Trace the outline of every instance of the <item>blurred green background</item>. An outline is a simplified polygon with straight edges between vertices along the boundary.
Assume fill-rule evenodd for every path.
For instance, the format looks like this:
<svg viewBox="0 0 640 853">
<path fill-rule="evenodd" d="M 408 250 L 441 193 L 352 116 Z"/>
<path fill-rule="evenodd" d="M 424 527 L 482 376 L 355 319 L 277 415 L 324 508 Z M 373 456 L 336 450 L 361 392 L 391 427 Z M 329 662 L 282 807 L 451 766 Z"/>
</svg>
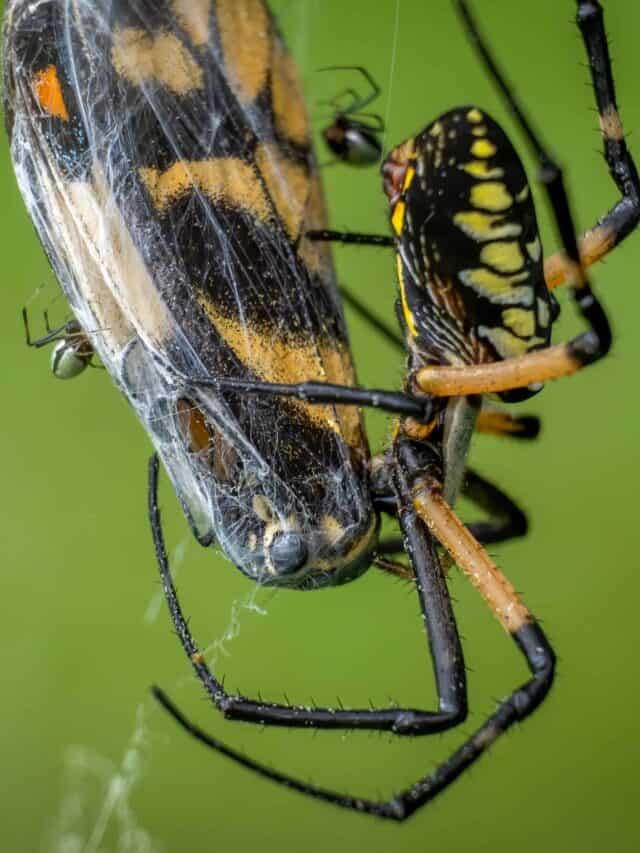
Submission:
<svg viewBox="0 0 640 853">
<path fill-rule="evenodd" d="M 473 464 L 527 507 L 532 527 L 528 540 L 490 549 L 543 623 L 559 654 L 558 679 L 549 700 L 527 723 L 504 737 L 472 771 L 405 826 L 389 825 L 314 802 L 259 780 L 189 740 L 150 700 L 147 686 L 157 681 L 208 729 L 266 762 L 326 785 L 369 796 L 387 795 L 426 772 L 456 747 L 526 673 L 520 657 L 478 597 L 456 572 L 450 580 L 469 670 L 471 718 L 459 731 L 412 742 L 378 735 L 268 730 L 220 720 L 194 681 L 158 596 L 157 575 L 145 512 L 146 437 L 106 375 L 95 370 L 67 384 L 50 377 L 47 353 L 25 347 L 19 309 L 26 303 L 36 326 L 45 308 L 61 323 L 66 309 L 17 193 L 4 141 L 2 167 L 4 287 L 1 292 L 3 381 L 1 618 L 0 807 L 3 851 L 207 851 L 211 850 L 314 851 L 462 851 L 637 851 L 640 834 L 636 815 L 639 769 L 637 656 L 640 529 L 638 521 L 638 365 L 640 361 L 640 241 L 634 236 L 593 274 L 614 324 L 615 344 L 608 360 L 574 378 L 553 384 L 522 409 L 542 415 L 545 432 L 532 446 L 480 436 L 473 450 Z M 356 704 L 394 700 L 431 707 L 435 691 L 412 588 L 372 572 L 350 586 L 311 595 L 257 591 L 219 555 L 196 546 L 165 480 L 161 497 L 184 605 L 201 644 L 227 638 L 216 654 L 228 687 L 271 698 Z M 387 119 L 387 150 L 454 105 L 477 103 L 503 122 L 522 150 L 522 141 L 480 71 L 447 0 L 283 0 L 273 5 L 301 68 L 315 127 L 321 128 L 332 116 L 320 102 L 336 92 L 348 77 L 315 71 L 326 64 L 364 64 L 384 88 L 376 108 Z M 583 51 L 569 0 L 542 0 L 535 4 L 476 0 L 498 55 L 567 171 L 578 226 L 588 228 L 617 198 L 602 158 Z M 640 6 L 630 0 L 611 0 L 606 9 L 622 115 L 632 150 L 640 157 L 639 41 Z M 333 227 L 386 232 L 385 201 L 377 172 L 335 166 L 324 170 Z M 390 319 L 394 298 L 394 259 L 382 251 L 342 248 L 336 253 L 340 278 Z M 355 318 L 349 318 L 361 383 L 398 387 L 403 360 Z M 565 297 L 555 341 L 580 328 Z M 542 201 L 538 207 L 547 253 L 557 246 Z M 389 424 L 381 417 L 369 420 L 374 448 L 382 443 Z"/>
</svg>

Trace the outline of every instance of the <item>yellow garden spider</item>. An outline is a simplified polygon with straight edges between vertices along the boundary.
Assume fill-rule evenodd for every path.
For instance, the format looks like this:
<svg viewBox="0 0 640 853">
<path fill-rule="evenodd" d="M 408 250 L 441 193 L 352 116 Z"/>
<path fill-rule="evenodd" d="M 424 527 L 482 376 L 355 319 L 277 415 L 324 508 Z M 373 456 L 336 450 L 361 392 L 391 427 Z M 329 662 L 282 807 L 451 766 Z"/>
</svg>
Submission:
<svg viewBox="0 0 640 853">
<path fill-rule="evenodd" d="M 384 186 L 389 202 L 400 289 L 400 314 L 410 360 L 405 403 L 383 392 L 310 382 L 294 386 L 223 381 L 222 386 L 250 394 L 290 396 L 309 402 L 381 407 L 402 414 L 390 446 L 371 468 L 374 505 L 398 517 L 414 576 L 432 653 L 439 700 L 437 712 L 408 709 L 352 710 L 276 705 L 226 693 L 195 644 L 181 612 L 169 572 L 157 503 L 157 463 L 151 460 L 149 510 L 164 587 L 178 635 L 210 697 L 226 717 L 274 725 L 322 728 L 380 729 L 411 736 L 441 731 L 463 721 L 467 712 L 465 671 L 455 621 L 434 544 L 439 542 L 476 587 L 526 659 L 531 675 L 445 763 L 386 801 L 373 801 L 309 784 L 261 764 L 221 743 L 188 720 L 158 687 L 156 697 L 191 735 L 256 773 L 298 791 L 349 809 L 402 822 L 433 798 L 478 759 L 500 734 L 533 712 L 546 697 L 554 678 L 555 656 L 542 629 L 514 589 L 450 506 L 465 487 L 495 512 L 504 496 L 466 468 L 466 452 L 478 420 L 479 395 L 496 392 L 506 399 L 522 399 L 540 390 L 540 382 L 570 374 L 604 357 L 612 338 L 607 318 L 588 281 L 586 268 L 632 232 L 640 215 L 640 182 L 623 137 L 615 96 L 601 7 L 592 0 L 578 0 L 577 19 L 587 50 L 604 141 L 605 157 L 622 198 L 577 245 L 561 173 L 548 154 L 480 37 L 464 0 L 456 5 L 480 55 L 534 151 L 565 250 L 543 263 L 533 204 L 522 165 L 504 132 L 485 112 L 471 105 L 449 111 L 391 152 L 383 164 Z M 549 347 L 550 328 L 556 313 L 550 289 L 570 280 L 574 302 L 590 329 L 566 344 Z M 474 528 L 478 536 L 492 542 L 524 531 L 514 506 L 510 521 L 502 527 Z M 318 231 L 313 239 L 383 245 L 392 242 L 386 238 Z M 496 418 L 492 431 L 508 434 Z M 389 570 L 404 570 L 389 560 Z"/>
<path fill-rule="evenodd" d="M 475 106 L 452 110 L 392 152 L 383 165 L 394 238 L 348 237 L 349 241 L 395 245 L 409 370 L 404 393 L 357 388 L 329 252 L 321 190 L 296 71 L 266 6 L 258 0 L 216 0 L 206 4 L 117 0 L 10 0 L 5 23 L 6 118 L 16 173 L 32 218 L 81 330 L 100 329 L 90 342 L 144 425 L 166 467 L 199 543 L 216 541 L 241 571 L 259 583 L 309 590 L 356 579 L 385 548 L 377 543 L 380 511 L 391 514 L 400 524 L 434 663 L 439 706 L 427 711 L 410 708 L 334 709 L 270 703 L 228 693 L 209 668 L 182 615 L 168 566 L 157 504 L 158 460 L 153 457 L 149 473 L 149 514 L 164 590 L 180 641 L 213 703 L 228 717 L 271 725 L 333 729 L 379 729 L 410 737 L 443 731 L 466 718 L 466 668 L 436 544 L 442 544 L 478 588 L 525 656 L 532 674 L 445 763 L 391 799 L 379 802 L 320 788 L 263 766 L 212 738 L 191 724 L 158 688 L 155 695 L 191 734 L 264 777 L 345 808 L 395 820 L 405 820 L 458 777 L 502 732 L 534 710 L 551 687 L 555 658 L 541 628 L 476 540 L 495 541 L 524 533 L 524 517 L 502 493 L 466 469 L 466 447 L 479 424 L 497 433 L 534 432 L 530 425 L 489 412 L 478 415 L 479 395 L 492 390 L 505 394 L 575 370 L 603 356 L 610 343 L 609 326 L 583 271 L 635 228 L 639 211 L 637 175 L 621 134 L 600 7 L 586 0 L 578 2 L 578 20 L 587 46 L 608 161 L 623 198 L 583 242 L 581 267 L 562 181 L 480 42 L 482 53 L 538 155 L 567 252 L 543 267 L 533 208 L 522 166 L 499 126 Z M 574 277 L 574 300 L 592 329 L 566 346 L 547 348 L 554 311 L 548 288 Z M 395 436 L 383 455 L 371 461 L 359 411 L 362 404 L 401 415 Z M 449 507 L 460 490 L 494 512 L 488 525 L 465 528 Z"/>
</svg>

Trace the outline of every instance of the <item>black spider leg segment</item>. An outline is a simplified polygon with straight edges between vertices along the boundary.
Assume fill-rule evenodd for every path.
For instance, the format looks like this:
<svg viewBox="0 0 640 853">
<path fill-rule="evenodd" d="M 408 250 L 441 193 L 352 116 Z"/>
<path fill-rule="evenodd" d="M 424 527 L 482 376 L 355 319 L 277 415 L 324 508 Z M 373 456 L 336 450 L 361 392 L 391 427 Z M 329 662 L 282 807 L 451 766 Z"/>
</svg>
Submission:
<svg viewBox="0 0 640 853">
<path fill-rule="evenodd" d="M 381 389 L 369 389 L 312 381 L 296 384 L 269 383 L 228 378 L 204 378 L 195 380 L 191 377 L 187 380 L 193 384 L 194 390 L 198 387 L 209 387 L 219 390 L 227 390 L 262 396 L 273 396 L 290 397 L 311 403 L 325 403 L 339 405 L 350 405 L 370 407 L 396 414 L 409 415 L 421 420 L 430 420 L 433 403 L 427 398 L 414 397 L 398 392 L 388 391 Z"/>
<path fill-rule="evenodd" d="M 586 49 L 603 140 L 604 156 L 612 178 L 622 196 L 583 238 L 581 242 L 581 253 L 584 266 L 595 262 L 604 256 L 634 230 L 640 218 L 640 182 L 635 164 L 627 147 L 621 120 L 618 111 L 611 62 L 604 25 L 602 5 L 594 0 L 578 0 L 576 20 Z M 567 277 L 566 263 L 559 252 L 545 262 L 545 277 L 550 288 L 564 283 Z"/>
<path fill-rule="evenodd" d="M 364 67 L 355 65 L 351 66 L 338 66 L 329 66 L 318 69 L 320 71 L 352 70 L 356 71 L 362 75 L 370 86 L 370 92 L 365 96 L 359 96 L 355 90 L 350 88 L 345 90 L 345 93 L 351 95 L 353 100 L 346 107 L 342 107 L 336 104 L 338 96 L 328 103 L 343 115 L 359 113 L 370 104 L 380 95 L 381 90 L 379 86 L 368 71 Z"/>
<path fill-rule="evenodd" d="M 515 689 L 486 721 L 435 773 L 400 797 L 406 810 L 412 812 L 430 800 L 459 776 L 464 770 L 477 760 L 492 743 L 515 723 L 524 720 L 542 703 L 551 688 L 555 672 L 555 655 L 543 631 L 520 600 L 512 586 L 492 562 L 486 553 L 442 498 L 442 484 L 433 478 L 426 477 L 412 488 L 413 505 L 419 515 L 465 574 L 470 579 L 507 630 L 525 658 L 531 674 L 529 680 Z"/>
<path fill-rule="evenodd" d="M 356 113 L 351 113 L 348 115 L 353 126 L 362 128 L 370 131 L 374 133 L 382 133 L 385 129 L 384 121 L 379 114 L 358 112 Z M 366 122 L 362 120 L 366 118 Z"/>
<path fill-rule="evenodd" d="M 31 339 L 30 332 L 27 309 L 23 307 L 22 315 L 25 333 L 25 338 L 27 346 L 31 347 L 40 348 L 54 342 L 58 341 L 66 336 L 69 330 L 69 322 L 65 323 L 58 327 L 53 329 L 49 328 L 48 317 L 45 312 L 45 318 L 47 334 L 37 339 Z"/>
<path fill-rule="evenodd" d="M 395 248 L 395 242 L 393 238 L 387 235 L 375 235 L 358 232 L 343 232 L 332 230 L 308 230 L 305 235 L 309 239 L 316 241 L 327 242 L 335 242 L 343 244 L 362 245 L 372 246 L 386 248 Z"/>
<path fill-rule="evenodd" d="M 626 144 L 618 111 L 611 63 L 604 23 L 602 5 L 596 0 L 577 0 L 577 13 L 576 18 L 586 49 L 603 138 L 604 154 L 611 176 L 623 197 L 597 222 L 591 236 L 596 237 L 596 232 L 602 233 L 598 241 L 605 244 L 600 248 L 587 249 L 586 262 L 593 262 L 620 242 L 633 231 L 640 218 L 640 181 L 636 167 Z M 509 88 L 501 84 L 504 79 L 499 73 L 492 58 L 479 38 L 466 2 L 457 0 L 459 10 L 467 29 L 495 80 L 505 96 L 510 107 L 513 102 Z M 372 245 L 394 245 L 392 238 L 386 244 L 383 237 L 368 239 L 372 235 L 351 235 L 328 231 L 324 232 L 309 232 L 313 239 L 323 239 Z M 520 108 L 515 113 L 519 121 L 525 118 Z M 560 283 L 552 280 L 553 285 Z"/>
<path fill-rule="evenodd" d="M 528 531 L 528 523 L 526 515 L 510 497 L 498 487 L 471 469 L 467 468 L 461 491 L 462 495 L 488 514 L 489 520 L 466 523 L 466 527 L 481 544 L 495 544 L 525 536 Z M 403 549 L 403 541 L 400 537 L 391 536 L 379 542 L 376 548 L 376 557 L 400 553 Z M 398 517 L 397 502 L 393 494 L 376 496 L 374 502 L 376 509 L 396 518 Z"/>
<path fill-rule="evenodd" d="M 467 709 L 465 670 L 454 618 L 434 549 L 429 550 L 416 533 L 409 538 L 418 576 L 424 576 L 424 583 L 419 589 L 419 598 L 426 622 L 439 699 L 439 711 L 429 712 L 409 708 L 369 709 L 347 709 L 313 708 L 257 701 L 238 695 L 230 695 L 210 670 L 192 636 L 181 609 L 171 574 L 163 536 L 158 501 L 158 457 L 154 454 L 150 459 L 148 471 L 148 510 L 155 550 L 164 593 L 177 635 L 209 697 L 226 718 L 276 726 L 333 729 L 365 729 L 384 730 L 403 735 L 422 735 L 440 732 L 457 724 L 465 718 Z"/>
<path fill-rule="evenodd" d="M 483 544 L 493 544 L 503 542 L 513 538 L 525 536 L 528 530 L 527 517 L 514 501 L 499 488 L 472 470 L 467 468 L 462 488 L 462 495 L 488 513 L 490 517 L 488 521 L 473 522 L 466 525 L 468 529 L 477 540 Z"/>
<path fill-rule="evenodd" d="M 568 354 L 583 366 L 593 363 L 607 354 L 610 348 L 612 339 L 610 325 L 603 309 L 591 288 L 582 264 L 569 204 L 561 170 L 552 159 L 515 96 L 514 92 L 496 63 L 469 10 L 467 0 L 457 0 L 457 6 L 469 36 L 482 62 L 502 95 L 507 107 L 520 125 L 529 146 L 539 163 L 539 179 L 545 186 L 554 215 L 558 232 L 566 252 L 574 267 L 575 280 L 571 292 L 580 313 L 591 328 L 567 343 Z"/>
<path fill-rule="evenodd" d="M 614 228 L 616 244 L 631 232 L 640 218 L 640 182 L 637 170 L 626 144 L 618 112 L 611 63 L 604 25 L 602 5 L 596 0 L 578 0 L 576 20 L 586 48 L 604 143 L 604 155 L 612 177 L 623 197 L 597 225 Z"/>
<path fill-rule="evenodd" d="M 387 324 L 376 316 L 366 304 L 344 287 L 340 287 L 340 291 L 344 301 L 348 305 L 365 321 L 398 350 L 405 351 L 405 345 L 404 340 L 400 333 L 395 331 Z"/>
<path fill-rule="evenodd" d="M 376 547 L 375 552 L 375 556 L 381 556 L 401 553 L 404 549 L 404 540 L 398 536 L 393 536 L 380 541 Z"/>
<path fill-rule="evenodd" d="M 211 737 L 185 717 L 160 689 L 154 687 L 154 695 L 179 724 L 192 736 L 241 765 L 288 788 L 346 809 L 398 821 L 404 821 L 457 779 L 507 729 L 533 712 L 544 699 L 552 684 L 555 666 L 554 654 L 542 630 L 532 619 L 506 581 L 494 567 L 495 574 L 490 580 L 504 591 L 529 618 L 513 627 L 512 636 L 527 661 L 532 676 L 499 705 L 494 714 L 443 764 L 389 800 L 378 801 L 355 797 L 310 784 L 260 764 Z M 439 483 L 434 488 L 427 482 L 421 487 L 410 489 L 411 470 L 403 470 L 403 461 L 400 457 L 397 472 L 400 502 L 403 506 L 401 520 L 406 549 L 411 558 L 416 575 L 416 585 L 427 624 L 434 661 L 439 651 L 444 651 L 450 664 L 452 652 L 460 677 L 449 682 L 448 694 L 454 716 L 462 719 L 466 710 L 466 688 L 463 660 L 450 601 L 431 535 L 417 513 L 427 516 L 445 545 L 469 573 L 474 571 L 470 561 L 456 552 L 457 543 L 476 550 L 477 543 L 439 497 Z M 158 463 L 156 457 L 150 463 L 149 504 L 155 543 L 166 591 L 169 584 L 178 620 L 179 635 L 194 665 L 204 667 L 180 612 L 168 569 L 157 506 L 157 477 Z M 442 647 L 432 639 L 439 634 L 453 642 Z M 408 724 L 406 734 L 416 734 L 413 718 L 403 720 Z M 436 681 L 441 685 L 442 673 L 436 661 Z M 428 618 L 435 608 L 439 615 L 435 623 Z M 493 592 L 486 583 L 483 595 Z M 211 674 L 206 670 L 210 680 L 217 684 Z M 486 556 L 485 564 L 492 565 Z"/>
<path fill-rule="evenodd" d="M 480 56 L 525 134 L 528 143 L 540 162 L 540 178 L 546 189 L 565 252 L 564 267 L 570 267 L 572 284 L 571 293 L 579 312 L 590 328 L 567 343 L 553 346 L 501 361 L 461 368 L 438 366 L 418 369 L 414 383 L 426 394 L 436 396 L 451 396 L 506 391 L 569 375 L 603 357 L 610 349 L 612 338 L 610 326 L 603 308 L 591 289 L 581 260 L 567 197 L 560 169 L 550 158 L 496 65 L 469 12 L 467 2 L 457 0 L 457 7 Z"/>
<path fill-rule="evenodd" d="M 476 422 L 476 432 L 518 440 L 534 440 L 539 436 L 541 429 L 541 422 L 539 417 L 535 415 L 522 415 L 509 413 L 484 401 Z"/>
<path fill-rule="evenodd" d="M 388 711 L 367 710 L 362 712 L 324 709 L 305 709 L 261 703 L 257 705 L 241 698 L 228 696 L 202 660 L 181 612 L 169 570 L 157 503 L 158 460 L 154 454 L 149 464 L 149 509 L 156 552 L 162 576 L 164 589 L 178 635 L 208 693 L 225 715 L 269 724 L 312 727 L 385 728 L 400 734 L 415 735 L 427 733 L 423 726 L 439 716 L 441 725 L 437 730 L 461 722 L 466 716 L 466 683 L 464 663 L 450 600 L 433 541 L 425 526 L 411 509 L 403 516 L 403 529 L 406 547 L 412 558 L 416 575 L 416 585 L 428 632 L 442 711 L 437 716 L 399 709 Z M 399 821 L 407 818 L 418 806 L 411 805 L 429 785 L 433 797 L 440 789 L 441 768 L 398 796 L 381 802 L 351 796 L 306 783 L 259 763 L 210 736 L 184 716 L 159 687 L 152 687 L 153 695 L 187 732 L 216 751 L 262 776 L 297 791 L 348 809 Z M 240 701 L 250 706 L 252 714 L 230 714 Z M 377 725 L 362 724 L 366 717 Z M 350 716 L 354 719 L 348 726 L 345 718 Z M 387 725 L 393 715 L 394 726 Z"/>
<path fill-rule="evenodd" d="M 541 427 L 541 422 L 539 417 L 535 415 L 516 415 L 512 416 L 513 423 L 518 425 L 518 430 L 515 432 L 508 433 L 509 437 L 519 440 L 524 440 L 528 441 L 537 439 L 540 433 Z"/>
</svg>

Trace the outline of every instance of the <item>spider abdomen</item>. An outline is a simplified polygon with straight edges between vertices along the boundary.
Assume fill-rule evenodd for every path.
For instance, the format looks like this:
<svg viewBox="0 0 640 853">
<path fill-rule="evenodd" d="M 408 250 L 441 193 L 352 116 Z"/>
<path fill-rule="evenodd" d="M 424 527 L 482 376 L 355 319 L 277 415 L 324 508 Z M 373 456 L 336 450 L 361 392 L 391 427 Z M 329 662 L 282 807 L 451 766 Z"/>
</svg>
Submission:
<svg viewBox="0 0 640 853">
<path fill-rule="evenodd" d="M 384 165 L 385 189 L 391 201 L 390 217 L 396 240 L 404 320 L 413 352 L 423 361 L 454 364 L 500 360 L 524 354 L 548 345 L 552 314 L 542 266 L 542 253 L 534 206 L 524 168 L 512 144 L 498 124 L 478 108 L 468 106 L 448 111 L 391 153 Z"/>
</svg>

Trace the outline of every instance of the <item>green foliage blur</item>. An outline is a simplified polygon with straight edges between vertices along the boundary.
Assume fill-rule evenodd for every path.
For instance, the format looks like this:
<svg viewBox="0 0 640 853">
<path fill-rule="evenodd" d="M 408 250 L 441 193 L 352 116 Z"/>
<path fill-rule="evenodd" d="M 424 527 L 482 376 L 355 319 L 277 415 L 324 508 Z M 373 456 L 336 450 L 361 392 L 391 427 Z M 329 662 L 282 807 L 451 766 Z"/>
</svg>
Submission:
<svg viewBox="0 0 640 853">
<path fill-rule="evenodd" d="M 234 851 L 422 851 L 637 851 L 640 839 L 637 817 L 640 693 L 635 649 L 640 581 L 638 365 L 640 361 L 640 239 L 634 236 L 592 273 L 614 325 L 615 345 L 608 360 L 576 377 L 553 384 L 520 410 L 540 414 L 545 424 L 540 441 L 529 445 L 480 436 L 472 452 L 473 465 L 526 506 L 532 524 L 529 538 L 490 550 L 542 621 L 559 654 L 558 680 L 546 704 L 525 724 L 504 737 L 476 767 L 402 828 L 340 811 L 254 778 L 188 739 L 150 699 L 149 684 L 159 683 L 209 731 L 264 761 L 322 784 L 369 796 L 387 796 L 435 766 L 527 675 L 522 659 L 472 589 L 455 571 L 450 581 L 469 670 L 471 718 L 461 729 L 438 737 L 412 741 L 368 734 L 268 730 L 224 721 L 204 699 L 169 625 L 159 588 L 145 510 L 147 438 L 106 374 L 93 370 L 66 384 L 50 376 L 47 352 L 26 349 L 19 310 L 27 304 L 37 333 L 46 308 L 54 322 L 64 322 L 68 312 L 17 193 L 4 139 L 1 176 L 3 286 L 0 295 L 3 420 L 1 454 L 0 666 L 3 700 L 0 706 L 0 821 L 3 850 L 114 853 Z M 219 554 L 196 546 L 165 479 L 161 498 L 184 606 L 202 645 L 236 634 L 217 647 L 218 666 L 229 688 L 268 698 L 364 705 L 369 701 L 434 706 L 433 678 L 412 588 L 372 571 L 350 586 L 309 595 L 257 591 Z M 316 70 L 327 65 L 363 64 L 384 88 L 375 108 L 387 121 L 386 151 L 453 105 L 476 104 L 501 120 L 522 152 L 522 139 L 476 63 L 448 0 L 281 0 L 272 4 L 301 69 L 314 126 L 319 130 L 332 119 L 325 101 L 358 77 Z M 584 55 L 569 0 L 519 4 L 504 0 L 474 2 L 502 63 L 566 170 L 579 229 L 590 227 L 618 198 L 602 157 Z M 640 157 L 639 5 L 628 0 L 605 2 L 621 112 L 632 150 Z M 386 233 L 385 202 L 377 169 L 351 170 L 338 164 L 324 170 L 332 227 Z M 344 248 L 335 251 L 340 279 L 391 321 L 395 294 L 393 257 L 381 250 Z M 403 359 L 354 316 L 348 316 L 361 383 L 399 387 Z M 580 329 L 565 294 L 555 337 L 557 342 Z M 558 245 L 542 197 L 537 207 L 547 254 Z M 380 448 L 389 428 L 386 418 L 369 418 L 373 448 Z"/>
</svg>

